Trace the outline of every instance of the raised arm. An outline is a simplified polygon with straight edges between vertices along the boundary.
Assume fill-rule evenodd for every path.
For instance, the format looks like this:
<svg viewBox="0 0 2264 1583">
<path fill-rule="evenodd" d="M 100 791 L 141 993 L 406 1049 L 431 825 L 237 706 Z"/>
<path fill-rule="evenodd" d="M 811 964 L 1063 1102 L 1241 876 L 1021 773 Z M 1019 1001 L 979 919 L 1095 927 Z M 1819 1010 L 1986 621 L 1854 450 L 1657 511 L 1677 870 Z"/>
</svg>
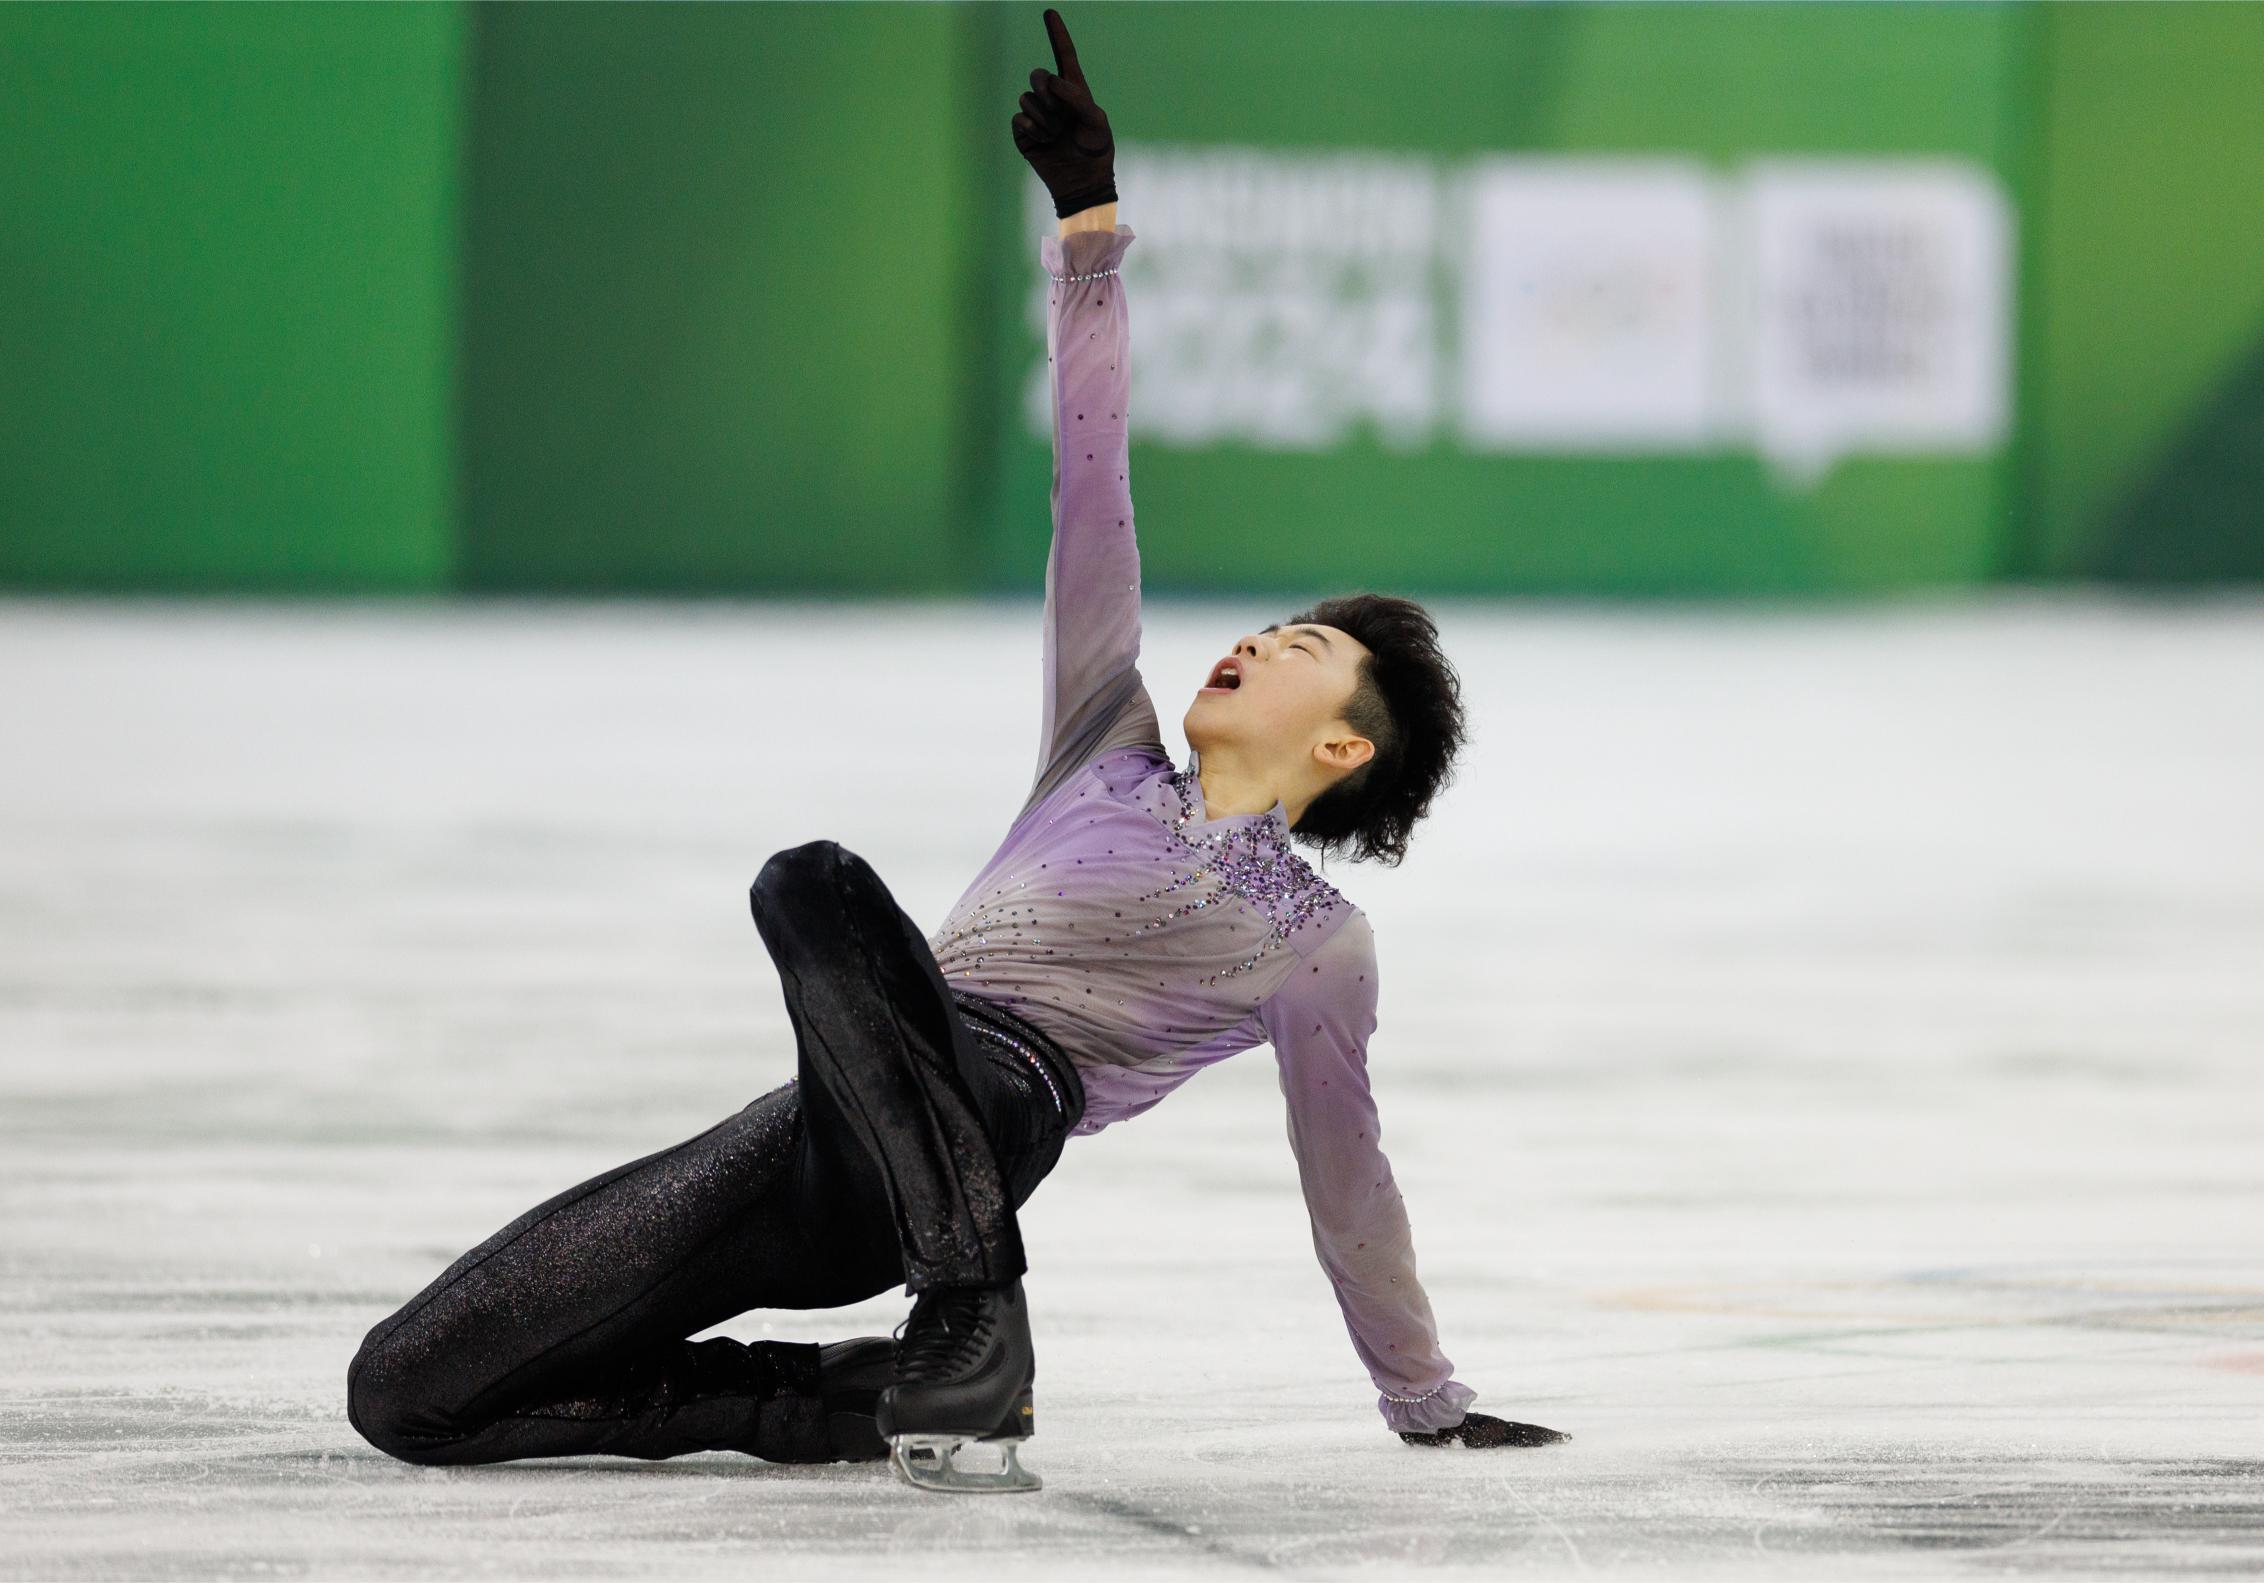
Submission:
<svg viewBox="0 0 2264 1583">
<path fill-rule="evenodd" d="M 1262 1022 L 1276 1053 L 1292 1143 L 1319 1261 L 1331 1282 L 1356 1352 L 1379 1392 L 1378 1408 L 1392 1430 L 1432 1431 L 1457 1424 L 1476 1395 L 1453 1377 L 1453 1366 L 1440 1347 L 1431 1309 L 1418 1275 L 1407 1211 L 1380 1143 L 1381 1125 L 1367 1075 L 1365 1049 L 1377 1023 L 1378 979 L 1372 924 L 1355 910 L 1261 1007 Z"/>
<path fill-rule="evenodd" d="M 1060 73 L 1036 69 L 1012 124 L 1016 143 L 1056 199 L 1059 233 L 1040 240 L 1040 257 L 1048 278 L 1047 348 L 1053 430 L 1052 537 L 1042 629 L 1042 719 L 1036 772 L 1023 811 L 1049 794 L 1080 767 L 1123 746 L 1147 746 L 1163 754 L 1158 718 L 1136 665 L 1141 641 L 1139 560 L 1129 484 L 1129 318 L 1119 265 L 1135 234 L 1115 221 L 1112 136 L 1105 115 L 1094 102 L 1059 14 L 1044 13 Z"/>
</svg>

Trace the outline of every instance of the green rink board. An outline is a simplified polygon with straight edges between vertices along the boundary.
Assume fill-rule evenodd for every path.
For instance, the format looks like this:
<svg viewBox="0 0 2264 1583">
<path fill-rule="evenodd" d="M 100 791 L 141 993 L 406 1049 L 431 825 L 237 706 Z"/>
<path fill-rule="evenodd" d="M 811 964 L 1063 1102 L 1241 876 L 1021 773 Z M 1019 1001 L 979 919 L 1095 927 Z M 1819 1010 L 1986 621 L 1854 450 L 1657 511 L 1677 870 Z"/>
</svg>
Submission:
<svg viewBox="0 0 2264 1583">
<path fill-rule="evenodd" d="M 963 398 L 974 184 L 966 145 L 962 14 L 943 6 L 630 5 L 478 6 L 465 237 L 463 580 L 471 589 L 674 592 L 934 590 L 964 585 L 972 408 Z"/>
<path fill-rule="evenodd" d="M 0 7 L 0 287 L 0 582 L 33 589 L 361 591 L 441 587 L 453 577 L 455 262 L 464 12 L 454 5 L 16 5 Z"/>
<path fill-rule="evenodd" d="M 2023 492 L 2026 528 L 2022 570 L 2044 577 L 2103 575 L 2130 582 L 2264 576 L 2264 378 L 2264 62 L 2264 5 L 2246 4 L 2114 4 L 2041 7 L 2034 236 L 2028 277 L 2032 332 L 2022 397 L 2031 436 Z"/>
<path fill-rule="evenodd" d="M 1771 155 L 1949 156 L 1993 171 L 2017 204 L 2023 165 L 2018 93 L 2030 38 L 2016 10 L 1978 7 L 1204 5 L 1086 4 L 1075 23 L 1091 78 L 1120 139 L 1297 149 L 1360 148 L 1450 156 L 1487 152 L 1698 155 L 1719 171 Z M 1808 489 L 1786 487 L 1753 453 L 1615 456 L 1480 454 L 1444 438 L 1405 454 L 1356 432 L 1323 452 L 1279 452 L 1239 443 L 1188 449 L 1141 443 L 1136 412 L 1132 456 L 1146 586 L 1157 589 L 1247 588 L 1293 599 L 1356 585 L 1410 592 L 1760 593 L 1857 592 L 1972 583 L 2001 569 L 2013 503 L 2011 450 L 1937 457 L 1849 456 Z M 1024 165 L 989 165 L 1006 190 L 994 203 L 994 319 L 1004 336 L 991 400 L 1000 447 L 987 515 L 993 577 L 1008 587 L 1042 584 L 1051 449 L 1022 417 L 1021 371 L 1044 350 L 1024 303 L 1039 276 Z M 1049 64 L 1039 4 L 983 7 L 987 77 L 1003 124 L 1032 65 Z M 1122 167 L 1120 223 L 1142 229 L 1136 169 Z M 1140 300 L 1131 296 L 1135 364 L 1140 356 Z"/>
<path fill-rule="evenodd" d="M 1041 352 L 1033 188 L 1006 128 L 1031 66 L 1049 62 L 1038 5 L 469 6 L 417 1 L 389 6 L 20 4 L 0 8 L 0 204 L 0 587 L 217 591 L 1032 592 L 1043 584 L 1050 454 L 1025 407 Z M 1312 452 L 1227 439 L 1165 444 L 1156 412 L 1135 411 L 1134 482 L 1149 587 L 1300 599 L 1341 587 L 1624 595 L 1864 593 L 2015 577 L 2187 581 L 2264 576 L 2264 207 L 2246 199 L 2264 155 L 2264 5 L 1131 5 L 1093 0 L 1072 17 L 1125 146 L 1123 220 L 1161 247 L 1173 233 L 1142 201 L 1140 147 L 1223 145 L 1307 156 L 1370 149 L 1448 165 L 1488 153 L 1690 159 L 1727 178 L 1770 156 L 1945 157 L 1988 172 L 2017 208 L 2013 430 L 2001 448 L 1903 459 L 1854 450 L 1816 480 L 1789 478 L 1745 445 L 1643 455 L 1483 453 L 1446 433 L 1404 451 L 1361 429 Z M 1135 359 L 1157 357 L 1163 324 L 1134 294 Z M 888 114 L 843 110 L 847 82 Z"/>
</svg>

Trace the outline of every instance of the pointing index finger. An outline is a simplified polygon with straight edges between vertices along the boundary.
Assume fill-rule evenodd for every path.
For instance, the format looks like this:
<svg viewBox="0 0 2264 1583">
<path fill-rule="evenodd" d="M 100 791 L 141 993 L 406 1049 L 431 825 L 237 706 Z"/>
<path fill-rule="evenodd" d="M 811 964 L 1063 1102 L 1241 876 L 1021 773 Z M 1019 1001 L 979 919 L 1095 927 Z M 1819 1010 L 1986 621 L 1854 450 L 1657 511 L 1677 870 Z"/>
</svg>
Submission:
<svg viewBox="0 0 2264 1583">
<path fill-rule="evenodd" d="M 1043 15 L 1057 63 L 1057 73 L 1064 78 L 1080 82 L 1084 80 L 1074 45 L 1064 23 L 1056 10 L 1048 8 Z"/>
</svg>

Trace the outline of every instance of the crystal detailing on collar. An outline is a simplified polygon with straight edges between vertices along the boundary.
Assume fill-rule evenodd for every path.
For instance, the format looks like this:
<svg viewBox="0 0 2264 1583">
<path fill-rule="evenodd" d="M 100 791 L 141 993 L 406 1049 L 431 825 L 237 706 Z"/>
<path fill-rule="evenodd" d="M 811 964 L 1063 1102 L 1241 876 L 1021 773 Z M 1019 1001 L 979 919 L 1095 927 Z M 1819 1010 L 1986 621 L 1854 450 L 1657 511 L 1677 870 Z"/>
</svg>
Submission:
<svg viewBox="0 0 2264 1583">
<path fill-rule="evenodd" d="M 1192 767 L 1167 777 L 1180 809 L 1169 830 L 1196 866 L 1183 878 L 1138 898 L 1141 902 L 1163 899 L 1215 873 L 1220 882 L 1220 892 L 1182 905 L 1133 931 L 1135 937 L 1233 895 L 1251 903 L 1269 921 L 1269 934 L 1252 956 L 1199 981 L 1209 985 L 1253 970 L 1314 915 L 1341 901 L 1341 892 L 1317 875 L 1289 843 L 1286 825 L 1276 816 L 1191 836 L 1187 831 L 1199 798 L 1199 780 Z"/>
</svg>

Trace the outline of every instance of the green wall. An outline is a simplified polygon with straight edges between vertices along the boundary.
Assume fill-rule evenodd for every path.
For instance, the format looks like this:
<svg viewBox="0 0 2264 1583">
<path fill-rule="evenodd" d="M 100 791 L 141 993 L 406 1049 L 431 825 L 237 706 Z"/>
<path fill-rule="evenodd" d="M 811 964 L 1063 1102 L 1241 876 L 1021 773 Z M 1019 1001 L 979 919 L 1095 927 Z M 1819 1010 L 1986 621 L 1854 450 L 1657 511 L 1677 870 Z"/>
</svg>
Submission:
<svg viewBox="0 0 2264 1583">
<path fill-rule="evenodd" d="M 2022 570 L 2038 576 L 2105 574 L 2136 581 L 2264 574 L 2264 416 L 2254 372 L 2264 343 L 2264 5 L 2116 4 L 2040 10 L 2033 19 L 2041 40 L 2035 240 L 2027 280 L 2032 328 L 2024 402 L 2031 436 Z M 2213 446 L 2203 431 L 2230 434 Z"/>
<path fill-rule="evenodd" d="M 0 582 L 29 588 L 347 590 L 435 587 L 452 577 L 456 225 L 464 13 L 450 5 L 16 5 L 0 10 Z"/>
<path fill-rule="evenodd" d="M 970 350 L 966 317 L 974 193 L 963 14 L 939 6 L 599 5 L 476 7 L 465 240 L 463 575 L 478 589 L 935 589 L 955 584 L 967 560 L 969 413 L 959 391 Z"/>
<path fill-rule="evenodd" d="M 0 586 L 34 589 L 810 591 L 1036 589 L 1042 576 L 1049 456 L 1017 408 L 1033 347 L 1034 230 L 1006 123 L 1030 66 L 1046 61 L 1038 2 L 990 5 L 11 5 L 0 15 Z M 1858 592 L 2012 578 L 2264 579 L 2264 96 L 2264 5 L 1133 5 L 1087 0 L 1072 18 L 1126 140 L 1413 152 L 1677 153 L 1726 171 L 1768 153 L 1945 154 L 1992 171 L 2020 208 L 2016 430 L 2003 452 L 1960 457 L 1848 456 L 1811 488 L 1789 488 L 1748 451 L 1637 457 L 1475 454 L 1446 441 L 1407 455 L 1362 438 L 1316 453 L 1135 444 L 1146 570 L 1155 590 L 1342 586 L 1644 594 Z"/>
<path fill-rule="evenodd" d="M 1717 166 L 1776 153 L 1952 155 L 1998 172 L 2017 197 L 2021 144 L 2014 102 L 2026 45 L 2020 12 L 1992 7 L 1621 5 L 1589 7 L 1086 3 L 1076 36 L 1121 137 L 1290 149 L 1351 145 L 1448 156 L 1488 151 L 1695 155 Z M 1444 441 L 1410 455 L 1358 438 L 1316 454 L 1223 445 L 1193 451 L 1138 442 L 1133 457 L 1145 585 L 1154 588 L 1260 587 L 1292 596 L 1369 579 L 1403 592 L 1568 591 L 1632 594 L 1863 591 L 1978 581 L 1999 570 L 2012 479 L 2007 457 L 1847 458 L 1813 490 L 1786 489 L 1753 453 L 1615 457 L 1475 454 Z M 992 394 L 1001 467 L 988 514 L 996 578 L 1041 586 L 1049 448 L 1016 417 L 1013 380 Z M 1037 266 L 1021 206 L 1000 204 L 994 312 L 1011 327 L 1010 375 L 1044 350 L 1018 310 Z M 1040 4 L 983 7 L 989 79 L 1004 83 L 1045 60 Z M 1028 172 L 996 160 L 988 168 L 1019 195 Z M 1122 222 L 1141 230 L 1137 186 L 1127 186 Z"/>
</svg>

